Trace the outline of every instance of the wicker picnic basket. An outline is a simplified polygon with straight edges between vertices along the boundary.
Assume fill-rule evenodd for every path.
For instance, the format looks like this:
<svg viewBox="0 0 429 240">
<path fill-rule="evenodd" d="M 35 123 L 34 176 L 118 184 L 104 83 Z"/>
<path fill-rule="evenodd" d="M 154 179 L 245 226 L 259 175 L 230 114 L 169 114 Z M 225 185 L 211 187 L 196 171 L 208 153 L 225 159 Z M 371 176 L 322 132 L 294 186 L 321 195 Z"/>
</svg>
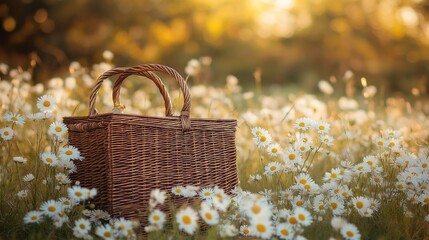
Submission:
<svg viewBox="0 0 429 240">
<path fill-rule="evenodd" d="M 198 119 L 190 118 L 191 99 L 189 90 L 185 81 L 175 70 L 166 66 L 155 64 L 145 64 L 126 68 L 117 68 L 107 71 L 99 77 L 90 95 L 89 110 L 88 116 L 80 117 L 65 117 L 64 122 L 69 129 L 69 138 L 70 144 L 78 148 L 85 160 L 76 162 L 78 172 L 72 175 L 72 180 L 78 180 L 83 187 L 98 188 L 98 194 L 94 202 L 98 208 L 106 210 L 115 216 L 120 216 L 130 218 L 139 218 L 142 224 L 147 224 L 147 214 L 148 202 L 151 190 L 158 188 L 169 191 L 174 186 L 181 186 L 192 185 L 201 187 L 218 186 L 227 191 L 231 190 L 237 183 L 236 151 L 235 144 L 235 133 L 237 122 L 232 119 Z M 121 84 L 129 75 L 138 75 L 146 77 L 155 83 L 164 99 L 166 113 L 166 117 L 155 117 L 116 113 L 98 114 L 95 108 L 97 93 L 103 81 L 115 75 L 119 75 L 113 89 L 113 99 L 115 106 L 119 106 L 119 93 Z M 160 72 L 168 74 L 176 80 L 183 94 L 184 103 L 179 116 L 172 115 L 170 98 L 160 78 L 152 72 Z M 176 204 L 180 204 L 181 198 L 173 198 Z"/>
</svg>

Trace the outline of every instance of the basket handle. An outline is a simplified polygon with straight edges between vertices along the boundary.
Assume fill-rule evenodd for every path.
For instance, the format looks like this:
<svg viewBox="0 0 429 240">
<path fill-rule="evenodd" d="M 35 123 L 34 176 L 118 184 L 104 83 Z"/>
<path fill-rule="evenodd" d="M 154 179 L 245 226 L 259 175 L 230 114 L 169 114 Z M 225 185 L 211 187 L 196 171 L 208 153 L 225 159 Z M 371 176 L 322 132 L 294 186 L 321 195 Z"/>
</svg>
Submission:
<svg viewBox="0 0 429 240">
<path fill-rule="evenodd" d="M 89 116 L 93 116 L 97 114 L 97 112 L 95 109 L 95 104 L 97 96 L 97 93 L 100 88 L 103 81 L 109 77 L 118 74 L 123 74 L 130 75 L 137 74 L 142 72 L 155 71 L 167 73 L 175 79 L 179 85 L 184 97 L 184 103 L 180 114 L 180 118 L 183 130 L 190 130 L 190 121 L 189 117 L 191 102 L 189 89 L 186 83 L 181 75 L 175 70 L 169 67 L 163 65 L 157 64 L 143 64 L 135 66 L 126 68 L 118 68 L 112 69 L 102 74 L 98 79 L 92 91 L 90 96 L 89 109 Z"/>
<path fill-rule="evenodd" d="M 172 112 L 172 105 L 170 97 L 167 91 L 165 86 L 162 81 L 157 75 L 152 72 L 148 71 L 149 72 L 139 72 L 134 75 L 139 75 L 147 78 L 151 80 L 155 83 L 164 99 L 165 109 L 165 113 L 166 117 L 173 116 Z M 122 73 L 117 79 L 114 84 L 113 88 L 112 97 L 115 108 L 123 108 L 123 107 L 120 103 L 120 90 L 122 82 L 129 76 L 133 74 L 130 74 Z"/>
</svg>

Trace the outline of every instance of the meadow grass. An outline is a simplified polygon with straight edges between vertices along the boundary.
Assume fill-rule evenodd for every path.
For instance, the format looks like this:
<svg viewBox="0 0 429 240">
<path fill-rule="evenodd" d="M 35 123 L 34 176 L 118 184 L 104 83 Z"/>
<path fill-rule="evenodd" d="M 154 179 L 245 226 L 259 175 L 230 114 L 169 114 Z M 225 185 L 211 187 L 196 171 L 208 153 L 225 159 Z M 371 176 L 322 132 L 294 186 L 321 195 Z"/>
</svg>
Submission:
<svg viewBox="0 0 429 240">
<path fill-rule="evenodd" d="M 96 209 L 88 203 L 95 194 L 94 189 L 79 189 L 67 176 L 74 171 L 73 161 L 79 161 L 80 153 L 71 148 L 69 156 L 65 127 L 60 124 L 63 116 L 86 114 L 89 93 L 96 77 L 113 66 L 105 62 L 86 69 L 72 62 L 69 76 L 51 79 L 44 85 L 31 86 L 26 72 L 10 69 L 0 83 L 0 114 L 2 118 L 0 124 L 0 239 L 73 239 L 110 238 L 104 233 L 109 232 L 117 238 L 188 239 L 254 238 L 285 239 L 429 239 L 429 120 L 420 107 L 429 102 L 422 96 L 409 101 L 396 97 L 380 99 L 365 86 L 360 88 L 364 95 L 352 94 L 327 82 L 318 85 L 323 95 L 299 94 L 295 93 L 266 95 L 260 90 L 243 92 L 237 78 L 229 76 L 224 87 L 193 85 L 190 79 L 192 102 L 192 117 L 236 118 L 238 122 L 236 140 L 238 173 L 240 185 L 230 194 L 212 186 L 210 198 L 197 200 L 186 213 L 185 206 L 176 210 L 169 200 L 171 192 L 155 192 L 151 199 L 153 206 L 148 206 L 148 214 L 154 214 L 159 205 L 170 204 L 171 217 L 159 215 L 150 226 L 140 226 L 132 219 L 125 220 Z M 134 78 L 124 84 L 120 102 L 127 107 L 125 112 L 156 116 L 163 116 L 162 99 L 152 85 L 137 83 L 142 79 Z M 97 107 L 102 112 L 112 111 L 111 82 L 106 82 L 100 92 Z M 70 208 L 60 204 L 61 211 L 52 216 L 42 207 L 47 201 L 68 199 L 71 203 Z M 36 224 L 23 218 L 32 210 L 40 211 L 43 220 Z M 184 99 L 176 88 L 170 91 L 176 112 Z M 204 190 L 183 186 L 182 198 L 192 196 Z M 92 230 L 79 230 L 75 220 L 88 220 Z M 57 164 L 50 164 L 42 153 L 53 153 Z M 72 195 L 80 190 L 88 197 L 80 198 Z M 285 236 L 281 228 L 288 229 L 289 238 Z M 212 214 L 209 220 L 204 217 L 206 213 Z M 215 220 L 216 224 L 208 225 L 210 219 Z M 184 224 L 186 215 L 191 224 Z M 50 106 L 44 106 L 46 100 L 50 101 Z M 146 234 L 138 232 L 146 227 Z M 113 227 L 106 231 L 102 226 Z M 218 205 L 230 201 L 226 206 Z"/>
</svg>

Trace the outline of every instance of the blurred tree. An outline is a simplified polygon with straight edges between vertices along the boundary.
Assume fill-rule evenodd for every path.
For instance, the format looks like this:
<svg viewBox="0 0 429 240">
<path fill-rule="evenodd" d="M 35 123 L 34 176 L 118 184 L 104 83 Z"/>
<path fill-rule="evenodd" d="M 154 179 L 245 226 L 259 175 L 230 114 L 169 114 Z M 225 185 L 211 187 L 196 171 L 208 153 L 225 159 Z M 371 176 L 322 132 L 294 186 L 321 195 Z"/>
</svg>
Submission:
<svg viewBox="0 0 429 240">
<path fill-rule="evenodd" d="M 253 70 L 261 68 L 263 81 L 277 83 L 302 81 L 316 86 L 315 81 L 333 75 L 340 79 L 347 70 L 353 71 L 356 76 L 365 76 L 370 82 L 389 83 L 392 88 L 410 90 L 414 82 L 427 87 L 427 78 L 429 71 L 429 24 L 427 20 L 429 4 L 421 0 L 343 0 L 339 1 L 321 0 L 243 0 L 237 1 L 169 0 L 106 0 L 102 1 L 86 0 L 4 0 L 0 3 L 1 37 L 0 60 L 13 65 L 29 66 L 29 58 L 40 59 L 37 69 L 36 80 L 42 81 L 56 72 L 67 69 L 69 60 L 77 60 L 86 66 L 100 61 L 103 49 L 111 49 L 115 54 L 115 64 L 120 65 L 129 65 L 147 62 L 160 62 L 175 67 L 182 72 L 189 59 L 207 55 L 213 58 L 213 79 L 222 79 L 228 74 L 234 74 L 246 81 L 253 80 Z"/>
</svg>

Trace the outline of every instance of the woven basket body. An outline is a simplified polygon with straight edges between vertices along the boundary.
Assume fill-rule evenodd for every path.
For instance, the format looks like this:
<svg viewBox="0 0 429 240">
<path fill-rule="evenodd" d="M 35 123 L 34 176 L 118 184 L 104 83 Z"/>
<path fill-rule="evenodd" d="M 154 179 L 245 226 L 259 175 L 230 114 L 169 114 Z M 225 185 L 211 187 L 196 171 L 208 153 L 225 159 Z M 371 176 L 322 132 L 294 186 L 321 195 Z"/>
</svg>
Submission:
<svg viewBox="0 0 429 240">
<path fill-rule="evenodd" d="M 130 218 L 139 218 L 143 224 L 147 224 L 147 211 L 149 198 L 151 190 L 158 188 L 169 192 L 172 186 L 181 186 L 192 185 L 201 187 L 218 186 L 229 192 L 237 183 L 237 173 L 235 140 L 236 120 L 208 119 L 188 119 L 189 126 L 185 131 L 182 117 L 152 117 L 115 113 L 108 113 L 82 117 L 67 117 L 63 119 L 69 130 L 69 136 L 70 144 L 78 148 L 86 160 L 74 162 L 77 166 L 77 173 L 72 175 L 72 179 L 80 181 L 83 187 L 98 188 L 98 194 L 94 202 L 98 208 L 106 210 L 115 216 Z M 176 205 L 181 203 L 181 199 L 176 199 Z"/>
</svg>

